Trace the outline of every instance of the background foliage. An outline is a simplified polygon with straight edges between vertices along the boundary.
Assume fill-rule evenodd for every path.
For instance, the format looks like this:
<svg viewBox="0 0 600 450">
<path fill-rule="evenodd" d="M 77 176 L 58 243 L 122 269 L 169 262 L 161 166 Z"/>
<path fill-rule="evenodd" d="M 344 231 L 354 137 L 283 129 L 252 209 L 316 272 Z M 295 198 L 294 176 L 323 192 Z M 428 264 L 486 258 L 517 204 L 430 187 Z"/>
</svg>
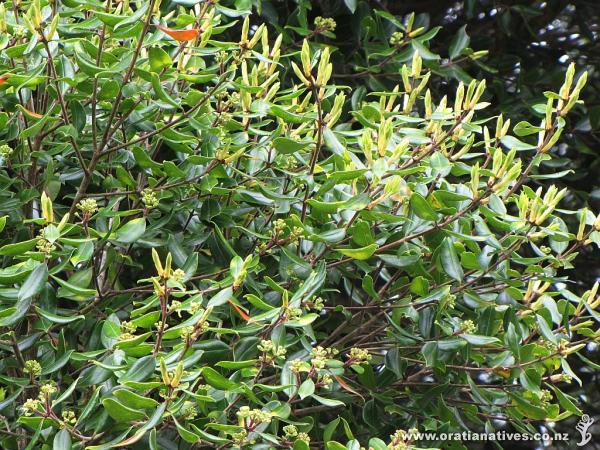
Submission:
<svg viewBox="0 0 600 450">
<path fill-rule="evenodd" d="M 345 2 L 99 2 L 68 0 L 57 2 L 10 2 L 0 5 L 1 270 L 0 291 L 2 448 L 330 448 L 437 446 L 404 439 L 398 428 L 444 432 L 511 428 L 528 432 L 544 431 L 593 409 L 578 392 L 584 380 L 596 379 L 597 288 L 586 274 L 571 276 L 585 254 L 598 249 L 600 221 L 582 205 L 593 205 L 594 146 L 598 124 L 597 76 L 591 69 L 598 29 L 592 5 L 548 2 L 538 10 L 516 3 L 511 8 L 472 2 L 448 5 Z M 557 46 L 542 44 L 539 35 L 553 35 L 569 57 L 545 60 L 535 56 Z M 525 28 L 532 36 L 530 45 L 516 45 Z"/>
</svg>

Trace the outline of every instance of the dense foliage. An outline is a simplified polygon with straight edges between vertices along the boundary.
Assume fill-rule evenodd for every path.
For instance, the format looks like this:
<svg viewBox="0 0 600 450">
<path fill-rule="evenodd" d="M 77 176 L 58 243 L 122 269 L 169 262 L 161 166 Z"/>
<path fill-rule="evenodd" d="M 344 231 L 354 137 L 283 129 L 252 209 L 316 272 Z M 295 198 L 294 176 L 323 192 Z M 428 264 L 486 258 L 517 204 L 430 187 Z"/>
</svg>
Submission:
<svg viewBox="0 0 600 450">
<path fill-rule="evenodd" d="M 435 27 L 437 35 L 428 48 L 443 68 L 435 73 L 447 77 L 459 76 L 463 80 L 468 77 L 487 78 L 490 86 L 488 94 L 494 100 L 489 109 L 527 120 L 531 112 L 531 105 L 539 102 L 543 92 L 560 83 L 570 62 L 576 62 L 578 69 L 589 71 L 590 79 L 583 95 L 587 107 L 574 111 L 561 142 L 560 152 L 553 162 L 554 167 L 577 169 L 560 180 L 579 190 L 577 194 L 585 198 L 597 185 L 594 171 L 600 162 L 599 155 L 595 148 L 600 133 L 600 74 L 595 70 L 600 60 L 600 12 L 595 1 L 583 0 L 572 2 L 565 0 L 516 0 L 509 2 L 486 0 L 437 0 L 433 1 L 357 0 L 255 0 L 256 9 L 268 23 L 276 23 L 284 34 L 299 31 L 306 34 L 311 32 L 313 19 L 319 15 L 334 18 L 337 22 L 336 32 L 319 36 L 320 41 L 336 47 L 340 64 L 334 71 L 336 77 L 357 87 L 363 84 L 375 90 L 377 84 L 393 86 L 398 65 L 396 58 L 389 58 L 385 67 L 377 68 L 377 54 L 370 57 L 374 44 L 386 42 L 395 29 L 389 22 L 377 22 L 382 10 L 399 18 L 415 11 L 418 25 Z M 450 42 L 467 39 L 467 47 L 488 52 L 485 56 L 474 61 L 466 57 L 469 52 L 454 52 Z M 446 84 L 440 83 L 430 88 L 443 92 Z M 354 71 L 359 66 L 370 66 L 370 71 Z M 242 0 L 236 0 L 237 5 L 250 4 Z"/>
<path fill-rule="evenodd" d="M 576 358 L 595 370 L 599 367 L 580 352 L 598 337 L 598 284 L 581 295 L 568 289 L 560 270 L 574 267 L 579 251 L 600 244 L 600 220 L 589 211 L 564 208 L 566 192 L 551 183 L 563 173 L 536 172 L 549 161 L 565 127 L 567 115 L 582 107 L 579 99 L 588 75 L 570 66 L 557 92 L 546 92 L 528 120 L 514 123 L 501 115 L 489 114 L 485 81 L 466 79 L 453 63 L 445 66 L 430 49 L 438 29 L 424 27 L 411 15 L 404 23 L 387 11 L 374 11 L 366 61 L 352 73 L 382 69 L 393 61 L 397 85 L 365 84 L 353 91 L 343 84 L 347 72 L 334 73 L 332 61 L 340 56 L 321 41 L 335 31 L 336 23 L 322 16 L 296 30 L 252 24 L 237 10 L 212 1 L 160 6 L 156 0 L 116 4 L 78 0 L 0 4 L 0 199 L 0 295 L 2 448 L 256 448 L 401 449 L 413 444 L 397 429 L 448 432 L 510 426 L 530 433 L 542 423 L 582 414 L 575 399 L 564 392 L 566 384 L 581 382 L 568 363 Z M 476 65 L 484 53 L 472 51 L 464 29 L 450 45 L 450 56 Z M 438 95 L 441 75 L 464 80 L 445 95 Z M 530 179 L 547 181 L 545 189 L 526 186 Z"/>
<path fill-rule="evenodd" d="M 436 30 L 435 38 L 429 41 L 427 67 L 438 76 L 428 84 L 434 95 L 443 96 L 454 88 L 456 78 L 469 82 L 471 77 L 488 80 L 487 100 L 492 103 L 486 111 L 490 115 L 502 113 L 515 121 L 530 120 L 533 105 L 544 101 L 543 93 L 560 85 L 569 64 L 575 61 L 579 71 L 589 71 L 588 83 L 582 95 L 586 105 L 570 113 L 559 145 L 552 150 L 553 159 L 543 162 L 536 170 L 542 173 L 563 172 L 564 176 L 557 182 L 569 188 L 571 195 L 565 200 L 573 210 L 589 204 L 596 210 L 600 207 L 600 193 L 597 174 L 600 158 L 597 148 L 600 137 L 600 74 L 596 69 L 600 60 L 600 10 L 595 1 L 585 0 L 516 0 L 509 2 L 474 0 L 397 1 L 393 0 L 254 0 L 255 11 L 289 38 L 297 32 L 307 35 L 313 32 L 312 24 L 316 16 L 332 17 L 338 22 L 334 33 L 320 34 L 317 39 L 321 42 L 334 47 L 334 76 L 338 82 L 356 89 L 382 90 L 391 89 L 397 82 L 397 72 L 403 63 L 402 54 L 384 58 L 382 52 L 395 28 L 391 22 L 380 20 L 382 10 L 400 20 L 412 12 L 416 12 L 415 23 Z M 584 249 L 580 257 L 579 270 L 572 274 L 571 279 L 582 291 L 599 276 L 600 260 L 595 252 Z M 248 1 L 238 0 L 234 3 L 239 6 L 250 5 Z M 535 185 L 545 185 L 544 180 L 535 180 Z M 453 43 L 467 44 L 464 49 Z M 478 58 L 469 57 L 476 51 Z"/>
</svg>

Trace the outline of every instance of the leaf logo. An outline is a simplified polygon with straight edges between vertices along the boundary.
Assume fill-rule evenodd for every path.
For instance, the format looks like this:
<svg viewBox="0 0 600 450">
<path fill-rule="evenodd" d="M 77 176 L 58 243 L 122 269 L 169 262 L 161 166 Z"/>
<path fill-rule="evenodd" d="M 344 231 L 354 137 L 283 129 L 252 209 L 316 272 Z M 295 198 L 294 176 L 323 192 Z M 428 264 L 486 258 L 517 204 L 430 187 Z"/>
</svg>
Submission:
<svg viewBox="0 0 600 450">
<path fill-rule="evenodd" d="M 581 440 L 577 444 L 577 446 L 581 447 L 587 444 L 591 440 L 592 436 L 588 431 L 588 430 L 594 422 L 595 419 L 591 418 L 585 413 L 575 427 L 577 431 L 581 434 Z"/>
</svg>

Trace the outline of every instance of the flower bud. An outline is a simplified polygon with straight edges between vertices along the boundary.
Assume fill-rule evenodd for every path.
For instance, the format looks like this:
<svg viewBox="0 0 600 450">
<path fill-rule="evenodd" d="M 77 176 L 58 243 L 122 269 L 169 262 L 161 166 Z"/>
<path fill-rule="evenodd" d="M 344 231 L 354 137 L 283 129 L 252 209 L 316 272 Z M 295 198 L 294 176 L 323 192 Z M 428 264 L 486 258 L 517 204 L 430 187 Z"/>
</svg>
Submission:
<svg viewBox="0 0 600 450">
<path fill-rule="evenodd" d="M 464 97 L 465 91 L 463 82 L 461 81 L 458 86 L 457 88 L 455 100 L 454 105 L 454 111 L 455 117 L 458 117 L 462 111 L 462 104 Z"/>
<path fill-rule="evenodd" d="M 179 361 L 178 365 L 177 365 L 175 370 L 172 375 L 172 377 L 170 381 L 170 386 L 174 388 L 176 388 L 179 386 L 181 378 L 183 374 L 183 362 Z"/>
<path fill-rule="evenodd" d="M 240 42 L 240 45 L 245 45 L 248 41 L 248 35 L 250 23 L 249 16 L 246 16 L 243 22 L 242 27 Z"/>
<path fill-rule="evenodd" d="M 337 25 L 335 20 L 332 18 L 325 18 L 321 16 L 317 16 L 314 21 L 315 29 L 316 33 L 329 32 L 334 31 Z"/>
<path fill-rule="evenodd" d="M 167 386 L 171 386 L 171 378 L 167 370 L 166 364 L 163 358 L 161 358 L 159 364 L 162 379 L 163 383 Z"/>
<path fill-rule="evenodd" d="M 46 38 L 48 41 L 52 40 L 56 32 L 58 25 L 60 17 L 59 14 L 55 14 L 53 18 L 47 33 Z"/>
<path fill-rule="evenodd" d="M 261 38 L 262 35 L 265 29 L 265 25 L 261 24 L 254 34 L 251 40 L 250 40 L 248 44 L 248 48 L 251 49 L 256 45 Z"/>
<path fill-rule="evenodd" d="M 44 190 L 41 196 L 41 202 L 40 200 L 41 205 L 42 215 L 46 222 L 51 223 L 49 222 L 54 222 L 53 205 L 51 200 L 46 194 Z"/>
<path fill-rule="evenodd" d="M 306 77 L 309 78 L 311 77 L 312 68 L 311 63 L 310 47 L 308 41 L 306 38 L 303 42 L 301 53 L 301 57 L 303 72 Z"/>
<path fill-rule="evenodd" d="M 395 31 L 391 36 L 389 41 L 390 45 L 394 47 L 398 47 L 402 45 L 404 41 L 404 34 L 399 31 Z"/>
</svg>

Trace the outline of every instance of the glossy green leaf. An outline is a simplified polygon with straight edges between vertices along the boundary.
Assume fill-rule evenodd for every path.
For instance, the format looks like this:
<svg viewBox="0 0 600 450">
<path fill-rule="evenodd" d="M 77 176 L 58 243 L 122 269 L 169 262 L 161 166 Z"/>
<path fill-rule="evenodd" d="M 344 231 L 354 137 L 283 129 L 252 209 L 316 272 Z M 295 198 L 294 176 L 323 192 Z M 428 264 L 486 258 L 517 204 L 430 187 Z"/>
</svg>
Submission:
<svg viewBox="0 0 600 450">
<path fill-rule="evenodd" d="M 145 418 L 144 414 L 138 410 L 127 407 L 118 401 L 111 398 L 107 398 L 101 401 L 108 415 L 118 423 L 125 422 L 130 422 L 136 420 L 141 420 Z"/>
<path fill-rule="evenodd" d="M 378 245 L 374 243 L 364 247 L 353 249 L 355 248 L 341 248 L 335 250 L 342 254 L 351 258 L 359 260 L 364 260 L 370 258 L 374 254 L 378 247 Z"/>
<path fill-rule="evenodd" d="M 33 297 L 39 293 L 42 289 L 47 281 L 48 275 L 48 267 L 44 264 L 39 264 L 30 274 L 24 282 L 19 290 L 18 295 L 19 300 L 28 299 Z"/>
<path fill-rule="evenodd" d="M 53 450 L 70 450 L 72 443 L 71 436 L 67 429 L 64 428 L 57 432 L 53 440 Z"/>
<path fill-rule="evenodd" d="M 114 233 L 113 239 L 121 243 L 132 243 L 136 241 L 143 236 L 146 229 L 146 220 L 143 218 L 136 218 L 138 219 L 133 219 L 122 226 Z"/>
<path fill-rule="evenodd" d="M 215 370 L 209 367 L 205 367 L 202 371 L 202 375 L 205 379 L 206 383 L 218 389 L 225 390 L 229 390 L 236 389 L 238 385 L 234 382 L 229 380 Z"/>
<path fill-rule="evenodd" d="M 466 32 L 466 25 L 463 25 L 458 31 L 455 35 L 450 43 L 449 48 L 449 55 L 451 59 L 455 59 L 457 57 L 461 54 L 462 50 L 469 46 L 470 38 Z"/>
<path fill-rule="evenodd" d="M 431 221 L 437 221 L 438 215 L 425 198 L 416 192 L 411 195 L 410 204 L 411 208 L 418 217 L 424 220 Z"/>
<path fill-rule="evenodd" d="M 64 316 L 55 314 L 45 311 L 38 307 L 36 307 L 37 313 L 42 317 L 54 323 L 59 324 L 66 324 L 80 320 L 86 319 L 83 315 L 73 316 Z"/>
<path fill-rule="evenodd" d="M 454 246 L 450 238 L 445 238 L 443 242 L 442 242 L 440 255 L 442 267 L 447 274 L 458 282 L 462 282 L 464 278 L 464 273 Z"/>
</svg>

